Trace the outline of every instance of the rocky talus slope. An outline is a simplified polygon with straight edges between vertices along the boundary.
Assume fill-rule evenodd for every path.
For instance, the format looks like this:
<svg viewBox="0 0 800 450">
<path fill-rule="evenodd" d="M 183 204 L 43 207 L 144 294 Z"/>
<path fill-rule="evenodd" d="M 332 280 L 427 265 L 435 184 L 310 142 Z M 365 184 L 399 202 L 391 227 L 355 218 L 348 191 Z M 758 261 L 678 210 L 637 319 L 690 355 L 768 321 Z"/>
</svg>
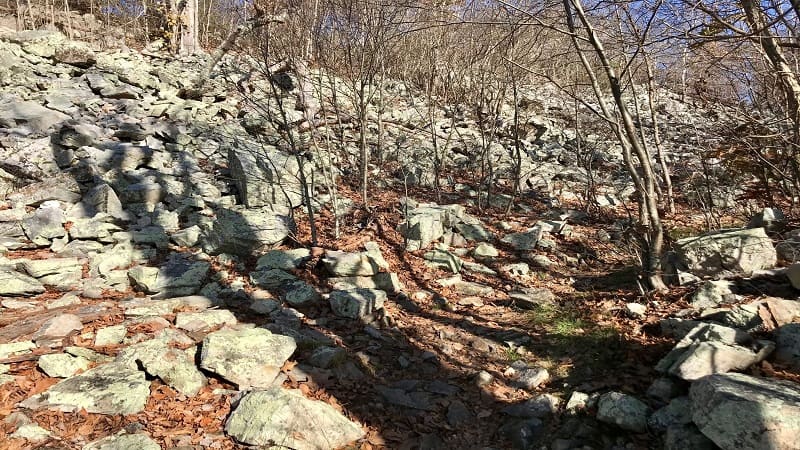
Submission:
<svg viewBox="0 0 800 450">
<path fill-rule="evenodd" d="M 529 188 L 548 197 L 544 210 L 522 201 L 507 217 L 477 215 L 475 187 L 452 182 L 452 204 L 435 204 L 423 195 L 431 182 L 423 139 L 409 135 L 415 109 L 406 103 L 385 114 L 401 179 L 374 180 L 375 188 L 389 187 L 374 224 L 358 225 L 346 194 L 336 201 L 330 186 L 312 186 L 312 207 L 324 227 L 338 213 L 351 235 L 308 249 L 301 170 L 320 177 L 346 175 L 345 162 L 318 151 L 303 164 L 276 141 L 257 136 L 264 122 L 219 74 L 197 95 L 191 83 L 205 58 L 175 59 L 132 51 L 99 52 L 54 32 L 0 30 L 0 448 L 87 449 L 231 448 L 360 449 L 535 448 L 800 449 L 800 301 L 800 265 L 795 265 L 800 236 L 777 210 L 767 209 L 744 227 L 678 240 L 668 261 L 681 298 L 642 298 L 633 290 L 595 288 L 593 264 L 613 264 L 612 249 L 624 233 L 612 223 L 591 223 L 586 212 L 552 205 L 576 197 L 586 172 L 565 156 L 570 134 L 557 128 L 556 106 L 543 99 L 524 160 Z M 476 160 L 468 151 L 480 138 L 468 117 L 459 119 L 461 147 L 446 154 L 449 163 L 466 168 Z M 615 173 L 621 189 L 601 194 L 607 208 L 619 203 L 629 183 Z M 562 316 L 566 303 L 582 302 L 590 316 Z M 509 155 L 498 143 L 498 173 L 508 172 Z M 436 121 L 442 132 L 456 122 L 439 110 Z M 218 70 L 235 78 L 238 62 L 230 60 Z M 414 199 L 397 195 L 404 183 L 419 195 Z M 620 163 L 610 151 L 607 163 Z"/>
</svg>

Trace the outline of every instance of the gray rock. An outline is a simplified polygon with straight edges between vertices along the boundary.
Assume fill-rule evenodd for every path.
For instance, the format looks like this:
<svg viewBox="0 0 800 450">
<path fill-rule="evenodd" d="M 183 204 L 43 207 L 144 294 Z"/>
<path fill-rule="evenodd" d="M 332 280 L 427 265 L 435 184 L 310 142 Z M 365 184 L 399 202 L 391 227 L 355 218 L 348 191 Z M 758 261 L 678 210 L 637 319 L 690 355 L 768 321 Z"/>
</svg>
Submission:
<svg viewBox="0 0 800 450">
<path fill-rule="evenodd" d="M 459 428 L 467 425 L 471 423 L 475 420 L 474 414 L 467 407 L 464 403 L 459 400 L 454 400 L 449 404 L 446 416 L 448 424 L 453 427 Z"/>
<path fill-rule="evenodd" d="M 228 156 L 228 165 L 231 171 L 231 176 L 236 184 L 243 204 L 251 208 L 272 205 L 286 206 L 293 208 L 299 206 L 303 203 L 303 192 L 300 180 L 300 169 L 296 158 L 278 151 L 255 147 L 242 150 L 231 149 Z M 307 163 L 305 168 L 306 176 L 310 179 L 310 164 Z"/>
<path fill-rule="evenodd" d="M 764 208 L 762 211 L 755 215 L 748 221 L 747 228 L 763 228 L 768 232 L 774 232 L 783 230 L 788 223 L 787 219 L 783 213 L 779 208 Z"/>
<path fill-rule="evenodd" d="M 744 369 L 766 358 L 774 350 L 774 345 L 768 341 L 760 341 L 754 342 L 747 333 L 734 329 L 712 324 L 700 324 L 690 331 L 656 366 L 656 370 L 687 380 L 692 381 L 711 374 Z"/>
<path fill-rule="evenodd" d="M 428 265 L 435 268 L 439 268 L 450 271 L 457 274 L 461 269 L 463 263 L 458 256 L 448 251 L 439 249 L 435 249 L 425 253 L 423 257 L 428 263 Z"/>
<path fill-rule="evenodd" d="M 278 374 L 282 366 L 294 352 L 296 348 L 295 340 L 290 337 L 274 334 L 265 329 L 221 330 L 210 334 L 203 340 L 200 362 L 201 368 L 215 373 L 238 386 L 240 390 L 252 387 L 261 388 L 269 387 Z"/>
<path fill-rule="evenodd" d="M 77 181 L 74 174 L 64 172 L 48 178 L 40 182 L 33 183 L 16 190 L 13 194 L 9 195 L 10 200 L 22 202 L 27 206 L 37 206 L 49 201 L 58 201 L 67 204 L 71 204 L 80 201 L 81 197 L 81 186 Z"/>
<path fill-rule="evenodd" d="M 348 290 L 360 288 L 371 289 L 377 289 L 385 291 L 389 293 L 397 293 L 403 290 L 403 286 L 399 279 L 398 275 L 395 273 L 382 272 L 370 277 L 365 276 L 343 277 L 334 277 L 328 279 L 328 283 L 336 290 Z"/>
<path fill-rule="evenodd" d="M 65 217 L 59 202 L 55 200 L 49 200 L 42 203 L 37 210 L 23 220 L 22 225 L 24 231 L 27 237 L 35 244 L 41 246 L 45 246 L 50 245 L 50 240 L 56 238 L 66 236 L 67 232 L 64 228 Z"/>
<path fill-rule="evenodd" d="M 280 269 L 268 269 L 264 268 L 250 274 L 251 281 L 258 286 L 267 289 L 279 289 L 298 281 L 297 277 Z"/>
<path fill-rule="evenodd" d="M 766 234 L 763 228 L 737 229 L 718 232 L 695 237 L 678 240 L 676 244 L 677 254 L 682 265 L 695 275 L 700 276 L 721 276 L 734 275 L 749 276 L 755 271 L 774 267 L 777 261 L 777 255 L 771 239 Z"/>
<path fill-rule="evenodd" d="M 725 280 L 717 281 L 706 281 L 693 295 L 690 303 L 697 308 L 712 308 L 722 304 L 734 303 L 736 300 L 736 296 L 732 288 L 736 287 L 733 282 Z"/>
<path fill-rule="evenodd" d="M 303 281 L 295 281 L 286 288 L 284 295 L 284 300 L 292 306 L 307 306 L 318 302 L 321 298 L 320 293 L 311 285 Z"/>
<path fill-rule="evenodd" d="M 342 447 L 363 437 L 364 433 L 360 426 L 350 421 L 326 403 L 306 399 L 298 390 L 289 390 L 276 387 L 265 391 L 255 391 L 244 396 L 226 422 L 225 431 L 239 442 L 250 445 L 269 446 L 278 443 L 283 446 L 299 450 L 331 450 Z"/>
<path fill-rule="evenodd" d="M 459 223 L 464 214 L 463 206 L 457 205 L 447 205 L 443 206 L 435 205 L 429 205 L 425 206 L 420 206 L 409 211 L 405 222 L 399 225 L 399 229 L 401 233 L 407 240 L 407 244 L 406 249 L 412 251 L 427 248 L 431 243 L 441 238 L 447 230 Z"/>
<path fill-rule="evenodd" d="M 729 309 L 711 309 L 703 311 L 700 317 L 702 320 L 715 322 L 730 327 L 752 332 L 761 331 L 764 327 L 764 323 L 759 312 L 760 307 L 759 304 L 750 304 L 746 305 L 737 305 Z"/>
<path fill-rule="evenodd" d="M 181 254 L 172 254 L 160 268 L 137 266 L 128 271 L 131 282 L 146 293 L 157 294 L 162 297 L 191 295 L 199 291 L 210 269 L 210 263 L 203 261 L 199 261 L 189 256 Z"/>
<path fill-rule="evenodd" d="M 295 226 L 293 220 L 287 215 L 276 212 L 269 208 L 242 209 L 236 206 L 229 209 L 219 209 L 211 231 L 203 237 L 205 247 L 211 254 L 226 253 L 237 255 L 251 255 L 260 254 L 282 242 L 293 231 Z"/>
<path fill-rule="evenodd" d="M 386 401 L 390 404 L 418 410 L 431 411 L 435 409 L 433 402 L 433 397 L 428 393 L 412 389 L 404 389 L 405 386 L 397 387 L 378 386 L 376 389 Z"/>
<path fill-rule="evenodd" d="M 382 257 L 379 259 L 369 252 L 362 252 L 350 253 L 338 251 L 327 251 L 322 261 L 328 272 L 336 276 L 372 276 L 378 273 L 382 267 Z"/>
<path fill-rule="evenodd" d="M 119 434 L 107 437 L 91 442 L 83 447 L 82 450 L 160 450 L 161 446 L 155 441 L 146 435 L 139 433 L 133 434 Z"/>
<path fill-rule="evenodd" d="M 683 392 L 683 388 L 679 382 L 671 378 L 665 377 L 660 377 L 653 381 L 647 391 L 647 396 L 665 403 L 678 396 Z"/>
<path fill-rule="evenodd" d="M 546 288 L 523 288 L 509 292 L 509 297 L 513 300 L 515 305 L 523 309 L 535 310 L 535 309 L 543 306 L 552 305 L 555 301 L 555 296 L 552 291 Z"/>
<path fill-rule="evenodd" d="M 511 366 L 516 370 L 517 375 L 512 384 L 523 389 L 532 390 L 544 383 L 550 380 L 550 373 L 544 368 L 535 366 L 531 367 L 521 361 Z"/>
<path fill-rule="evenodd" d="M 479 371 L 475 378 L 475 384 L 480 387 L 488 385 L 494 381 L 494 377 L 488 372 L 484 371 Z"/>
<path fill-rule="evenodd" d="M 66 354 L 46 354 L 39 357 L 38 364 L 39 368 L 49 376 L 52 377 L 64 378 L 72 376 L 79 371 L 88 369 L 90 362 L 84 358 L 80 357 L 76 357 Z"/>
<path fill-rule="evenodd" d="M 534 418 L 528 419 L 520 419 L 507 422 L 500 426 L 498 433 L 506 439 L 510 441 L 513 448 L 517 450 L 525 450 L 533 448 L 538 441 L 543 437 L 544 426 L 541 420 Z"/>
<path fill-rule="evenodd" d="M 95 334 L 95 346 L 115 345 L 123 342 L 124 339 L 127 333 L 127 327 L 124 325 L 115 325 L 98 329 Z"/>
<path fill-rule="evenodd" d="M 687 425 L 692 423 L 691 410 L 691 405 L 688 397 L 682 396 L 674 399 L 666 406 L 655 411 L 648 419 L 648 425 L 651 431 L 662 432 L 666 431 L 670 427 L 682 425 Z"/>
<path fill-rule="evenodd" d="M 308 363 L 316 367 L 319 367 L 325 369 L 337 366 L 344 362 L 346 360 L 347 354 L 345 350 L 339 347 L 332 347 L 322 346 L 314 350 L 308 359 Z"/>
<path fill-rule="evenodd" d="M 75 66 L 83 69 L 87 69 L 96 63 L 96 54 L 87 43 L 72 41 L 68 41 L 58 46 L 53 53 L 53 59 L 58 62 Z"/>
<path fill-rule="evenodd" d="M 272 250 L 268 251 L 257 260 L 256 270 L 267 269 L 274 269 L 289 270 L 298 268 L 311 257 L 310 250 L 303 248 L 288 250 Z"/>
<path fill-rule="evenodd" d="M 792 323 L 781 326 L 775 331 L 776 339 L 775 359 L 795 369 L 800 369 L 800 323 Z"/>
<path fill-rule="evenodd" d="M 546 418 L 555 414 L 558 410 L 561 400 L 550 394 L 543 394 L 520 403 L 516 403 L 503 408 L 502 412 L 512 417 L 527 418 Z"/>
<path fill-rule="evenodd" d="M 438 284 L 444 287 L 449 287 L 457 294 L 465 296 L 488 296 L 493 294 L 493 289 L 489 286 L 474 282 L 466 281 L 463 280 L 460 275 L 455 275 L 448 278 L 436 280 Z"/>
<path fill-rule="evenodd" d="M 51 258 L 39 260 L 27 260 L 20 264 L 21 268 L 31 276 L 38 279 L 42 284 L 54 286 L 59 289 L 66 290 L 77 285 L 82 277 L 83 262 L 75 258 Z"/>
<path fill-rule="evenodd" d="M 15 128 L 24 126 L 34 133 L 43 133 L 69 118 L 66 114 L 46 108 L 35 102 L 31 101 L 4 101 L 0 106 L 0 127 L 5 128 Z"/>
<path fill-rule="evenodd" d="M 12 356 L 16 356 L 28 353 L 33 349 L 36 348 L 36 344 L 31 341 L 18 341 L 20 342 L 15 342 L 0 344 L 0 359 L 4 359 Z"/>
<path fill-rule="evenodd" d="M 183 229 L 171 233 L 170 238 L 176 245 L 184 247 L 191 247 L 196 245 L 199 241 L 201 233 L 200 227 L 194 224 L 193 226 Z"/>
<path fill-rule="evenodd" d="M 798 449 L 800 442 L 797 438 L 800 434 L 800 385 L 787 381 L 762 379 L 736 373 L 710 375 L 696 381 L 690 389 L 693 421 L 703 434 L 724 450 L 789 449 Z"/>
<path fill-rule="evenodd" d="M 368 318 L 375 312 L 383 308 L 384 303 L 387 298 L 386 292 L 372 289 L 355 289 L 351 290 L 336 290 L 331 292 L 329 298 L 331 307 L 334 313 L 341 317 L 356 319 L 364 319 Z"/>
<path fill-rule="evenodd" d="M 238 321 L 232 312 L 226 309 L 216 309 L 197 312 L 180 312 L 176 314 L 175 321 L 175 326 L 180 329 L 186 330 L 192 332 L 196 332 L 212 328 L 223 325 L 235 325 Z"/>
<path fill-rule="evenodd" d="M 44 392 L 36 395 L 22 402 L 21 406 L 32 409 L 49 408 L 67 412 L 77 411 L 83 409 L 90 413 L 114 415 L 119 414 L 124 415 L 135 414 L 143 410 L 150 392 L 150 382 L 146 380 L 143 372 L 130 368 L 123 364 L 117 363 L 109 363 L 89 370 L 79 375 L 68 378 L 52 386 Z"/>
<path fill-rule="evenodd" d="M 688 449 L 697 450 L 716 450 L 718 447 L 710 440 L 698 430 L 696 426 L 691 425 L 680 425 L 669 427 L 666 432 L 664 439 L 664 450 L 684 450 Z"/>
<path fill-rule="evenodd" d="M 15 271 L 6 269 L 0 268 L 0 296 L 31 296 L 45 292 L 45 287 L 36 279 Z"/>
<path fill-rule="evenodd" d="M 124 364 L 133 369 L 141 365 L 148 374 L 159 378 L 166 384 L 174 388 L 179 392 L 188 396 L 195 396 L 207 383 L 206 377 L 195 367 L 195 357 L 197 350 L 193 340 L 181 333 L 171 329 L 164 329 L 152 339 L 124 348 L 117 356 L 116 361 Z M 189 346 L 184 350 L 177 347 Z"/>
<path fill-rule="evenodd" d="M 479 258 L 483 258 L 488 259 L 493 258 L 498 256 L 499 254 L 498 250 L 490 244 L 485 242 L 481 242 L 473 249 L 472 253 L 474 257 Z"/>
<path fill-rule="evenodd" d="M 521 251 L 529 251 L 535 249 L 537 244 L 542 237 L 542 229 L 538 227 L 533 227 L 527 231 L 518 233 L 509 234 L 501 239 L 503 242 L 511 246 L 514 250 Z"/>
<path fill-rule="evenodd" d="M 41 325 L 39 329 L 34 333 L 32 337 L 34 341 L 45 341 L 53 339 L 59 339 L 67 336 L 76 331 L 80 331 L 83 327 L 80 317 L 73 314 L 60 314 L 49 319 Z"/>
<path fill-rule="evenodd" d="M 646 315 L 647 308 L 645 305 L 638 303 L 632 302 L 634 303 L 626 303 L 625 308 L 626 313 L 629 317 L 636 318 L 642 318 Z"/>
<path fill-rule="evenodd" d="M 490 241 L 495 238 L 492 233 L 486 229 L 483 225 L 478 222 L 474 223 L 467 223 L 462 222 L 454 224 L 457 231 L 465 238 L 470 241 L 474 241 L 483 242 Z"/>
<path fill-rule="evenodd" d="M 650 408 L 644 403 L 634 397 L 618 392 L 609 392 L 599 397 L 598 406 L 597 419 L 603 422 L 616 425 L 623 429 L 639 433 L 643 433 L 647 431 L 647 422 L 650 412 Z"/>
<path fill-rule="evenodd" d="M 14 439 L 24 439 L 33 442 L 43 441 L 51 438 L 52 436 L 51 432 L 33 423 L 30 423 L 19 426 L 15 432 L 9 435 L 9 438 Z"/>
<path fill-rule="evenodd" d="M 800 263 L 793 263 L 788 267 L 786 271 L 786 275 L 790 282 L 792 286 L 796 289 L 800 290 Z"/>
</svg>

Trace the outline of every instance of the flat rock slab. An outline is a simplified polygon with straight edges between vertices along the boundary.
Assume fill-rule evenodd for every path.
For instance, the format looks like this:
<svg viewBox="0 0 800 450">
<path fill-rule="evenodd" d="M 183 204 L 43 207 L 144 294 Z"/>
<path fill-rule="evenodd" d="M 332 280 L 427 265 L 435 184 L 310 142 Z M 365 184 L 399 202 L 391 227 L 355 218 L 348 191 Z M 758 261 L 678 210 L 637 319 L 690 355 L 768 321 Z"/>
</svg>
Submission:
<svg viewBox="0 0 800 450">
<path fill-rule="evenodd" d="M 342 447 L 363 437 L 365 433 L 358 424 L 352 422 L 326 403 L 307 399 L 297 390 L 288 390 L 276 387 L 265 391 L 257 391 L 246 395 L 232 413 L 225 426 L 225 431 L 238 441 L 249 445 L 266 446 L 277 445 L 298 450 L 330 450 Z"/>
<path fill-rule="evenodd" d="M 0 296 L 26 296 L 38 294 L 45 292 L 44 285 L 34 278 L 29 276 L 12 270 L 0 269 Z"/>
<path fill-rule="evenodd" d="M 111 436 L 94 441 L 84 446 L 81 450 L 161 450 L 160 445 L 148 436 L 144 434 L 123 434 Z"/>
<path fill-rule="evenodd" d="M 209 329 L 221 325 L 235 325 L 238 321 L 231 311 L 223 309 L 217 310 L 209 310 L 198 312 L 181 312 L 176 314 L 175 325 L 178 328 L 193 332 Z"/>
<path fill-rule="evenodd" d="M 200 364 L 203 369 L 213 372 L 234 383 L 241 389 L 264 387 L 270 386 L 278 374 L 282 366 L 294 352 L 296 348 L 296 341 L 291 337 L 274 334 L 268 330 L 259 328 L 238 330 L 222 330 L 209 334 L 203 341 L 200 359 Z"/>
<path fill-rule="evenodd" d="M 64 378 L 69 377 L 80 371 L 88 369 L 90 361 L 82 357 L 76 357 L 66 354 L 46 354 L 39 357 L 38 364 L 39 368 L 49 376 L 52 377 Z"/>
<path fill-rule="evenodd" d="M 137 413 L 143 411 L 150 391 L 150 382 L 146 380 L 144 372 L 129 367 L 121 363 L 109 363 L 90 370 L 82 374 L 64 380 L 54 385 L 47 390 L 24 401 L 19 405 L 23 407 L 33 409 L 49 408 L 67 412 L 77 411 L 83 409 L 90 413 L 114 415 L 119 414 L 125 415 Z"/>
<path fill-rule="evenodd" d="M 724 450 L 800 449 L 800 385 L 787 381 L 758 378 L 737 373 L 711 375 L 696 381 L 690 389 L 693 420 L 703 434 Z"/>
</svg>

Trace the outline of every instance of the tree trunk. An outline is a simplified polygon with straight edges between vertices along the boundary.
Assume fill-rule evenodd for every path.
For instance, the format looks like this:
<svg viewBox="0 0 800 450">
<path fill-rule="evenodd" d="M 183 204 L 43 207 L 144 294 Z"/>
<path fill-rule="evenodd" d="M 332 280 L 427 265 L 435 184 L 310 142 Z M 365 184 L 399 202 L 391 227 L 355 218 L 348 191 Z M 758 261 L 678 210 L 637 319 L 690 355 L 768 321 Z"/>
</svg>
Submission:
<svg viewBox="0 0 800 450">
<path fill-rule="evenodd" d="M 191 55 L 202 52 L 198 39 L 198 0 L 182 0 L 183 7 L 181 13 L 181 28 L 179 50 L 179 54 L 184 55 Z"/>
</svg>

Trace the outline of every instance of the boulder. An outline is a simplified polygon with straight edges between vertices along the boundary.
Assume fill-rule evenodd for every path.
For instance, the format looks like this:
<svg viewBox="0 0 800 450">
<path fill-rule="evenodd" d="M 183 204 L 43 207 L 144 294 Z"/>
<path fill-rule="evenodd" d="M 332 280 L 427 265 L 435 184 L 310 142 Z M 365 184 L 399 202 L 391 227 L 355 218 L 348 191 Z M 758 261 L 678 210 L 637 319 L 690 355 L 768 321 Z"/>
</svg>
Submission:
<svg viewBox="0 0 800 450">
<path fill-rule="evenodd" d="M 33 409 L 49 408 L 67 412 L 77 411 L 84 409 L 90 413 L 113 415 L 122 415 L 135 414 L 143 410 L 150 392 L 150 382 L 146 380 L 144 372 L 129 367 L 120 363 L 108 363 L 62 381 L 52 386 L 44 392 L 29 398 L 21 403 L 22 407 Z"/>
<path fill-rule="evenodd" d="M 291 233 L 295 226 L 293 220 L 287 215 L 276 212 L 270 208 L 261 208 L 247 209 L 236 207 L 219 209 L 211 230 L 203 238 L 204 248 L 212 254 L 226 253 L 243 256 L 257 255 L 279 244 Z"/>
<path fill-rule="evenodd" d="M 291 337 L 274 334 L 268 330 L 259 328 L 237 330 L 222 330 L 211 333 L 203 341 L 200 359 L 200 366 L 204 369 L 217 374 L 236 385 L 241 390 L 253 387 L 258 388 L 265 388 L 271 385 L 279 373 L 282 366 L 294 352 L 296 348 L 295 340 Z"/>
<path fill-rule="evenodd" d="M 307 399 L 299 391 L 275 387 L 268 390 L 252 392 L 244 396 L 229 417 L 225 425 L 225 432 L 240 442 L 248 445 L 263 446 L 271 446 L 277 443 L 284 447 L 300 450 L 331 450 L 343 447 L 363 437 L 365 433 L 358 424 L 352 422 L 327 403 Z"/>
<path fill-rule="evenodd" d="M 750 276 L 756 271 L 774 267 L 777 261 L 777 253 L 771 240 L 762 227 L 751 229 L 738 229 L 726 230 L 689 238 L 681 239 L 676 242 L 676 251 L 680 264 L 688 269 L 693 275 L 718 277 L 731 276 Z"/>
<path fill-rule="evenodd" d="M 426 253 L 422 256 L 428 262 L 427 264 L 431 267 L 450 271 L 453 273 L 459 273 L 464 262 L 456 255 L 446 250 L 439 249 L 435 249 Z"/>
<path fill-rule="evenodd" d="M 656 370 L 690 381 L 712 374 L 744 369 L 766 358 L 774 348 L 774 344 L 768 341 L 755 341 L 746 333 L 732 328 L 711 324 L 702 323 L 693 328 L 656 366 Z"/>
<path fill-rule="evenodd" d="M 788 381 L 758 378 L 737 373 L 711 375 L 700 379 L 693 383 L 690 392 L 692 415 L 694 422 L 703 434 L 724 450 L 800 449 L 800 398 L 800 385 Z"/>
</svg>

